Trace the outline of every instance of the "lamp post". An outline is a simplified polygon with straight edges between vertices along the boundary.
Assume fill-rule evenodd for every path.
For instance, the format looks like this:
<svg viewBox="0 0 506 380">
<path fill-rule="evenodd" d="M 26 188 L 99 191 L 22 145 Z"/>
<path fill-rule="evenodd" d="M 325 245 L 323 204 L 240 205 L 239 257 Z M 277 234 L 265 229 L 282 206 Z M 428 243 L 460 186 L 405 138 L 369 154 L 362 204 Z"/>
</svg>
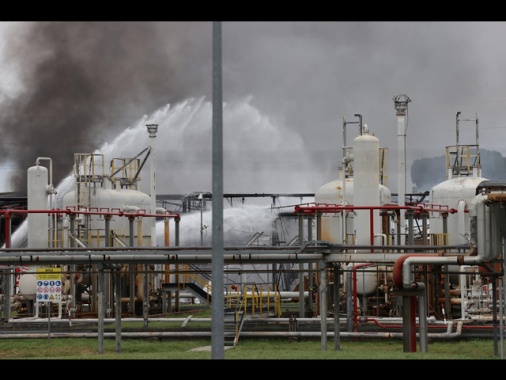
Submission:
<svg viewBox="0 0 506 380">
<path fill-rule="evenodd" d="M 150 206 L 150 214 L 156 214 L 156 180 L 155 171 L 156 161 L 154 144 L 154 140 L 156 137 L 157 130 L 158 128 L 158 124 L 147 124 L 146 126 L 148 131 L 150 140 L 153 140 L 150 142 L 151 166 L 150 170 L 151 178 L 151 191 L 150 195 L 151 199 Z M 156 218 L 152 216 L 151 221 L 151 246 L 156 246 Z"/>
<path fill-rule="evenodd" d="M 203 195 L 201 192 L 198 197 L 198 198 L 200 201 L 200 232 L 201 246 L 203 246 L 203 232 L 204 228 L 203 223 Z"/>
<path fill-rule="evenodd" d="M 406 174 L 406 156 L 405 152 L 406 136 L 407 125 L 406 124 L 406 119 L 408 104 L 411 101 L 407 95 L 399 95 L 393 98 L 395 106 L 398 125 L 398 199 L 398 206 L 405 206 L 405 190 L 406 184 L 405 180 Z M 405 223 L 404 210 L 400 209 L 399 228 L 398 233 L 405 231 Z"/>
<path fill-rule="evenodd" d="M 151 156 L 150 175 L 151 173 L 150 213 L 154 215 L 156 214 L 156 186 L 155 165 L 156 161 L 154 145 L 154 141 L 158 128 L 158 124 L 148 124 L 146 125 L 149 135 L 150 141 L 150 145 L 149 147 Z M 149 306 L 148 277 L 148 264 L 145 264 L 144 269 L 144 301 L 143 305 L 144 327 L 147 327 Z M 151 246 L 156 247 L 156 217 L 152 216 L 151 219 Z M 155 282 L 159 282 L 157 278 Z"/>
</svg>

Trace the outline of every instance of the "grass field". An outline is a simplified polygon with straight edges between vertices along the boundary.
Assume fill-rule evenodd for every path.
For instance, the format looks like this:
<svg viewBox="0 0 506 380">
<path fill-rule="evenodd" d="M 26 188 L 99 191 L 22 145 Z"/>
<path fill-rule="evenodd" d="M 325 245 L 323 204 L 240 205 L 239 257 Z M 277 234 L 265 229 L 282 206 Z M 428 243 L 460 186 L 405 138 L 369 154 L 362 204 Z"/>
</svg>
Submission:
<svg viewBox="0 0 506 380">
<path fill-rule="evenodd" d="M 360 340 L 360 338 L 345 338 L 340 340 L 338 350 L 334 348 L 334 338 L 327 339 L 327 349 L 323 351 L 320 338 L 309 338 L 299 339 L 291 337 L 281 338 L 241 338 L 238 345 L 224 350 L 224 360 L 231 360 L 497 360 L 505 359 L 500 340 L 496 344 L 492 338 L 482 339 L 458 339 L 445 340 L 441 339 L 429 340 L 427 352 L 420 352 L 420 346 L 417 339 L 416 352 L 404 352 L 404 344 L 402 339 L 386 338 L 376 338 L 369 340 Z M 117 350 L 115 338 L 104 338 L 103 352 L 99 353 L 98 338 L 47 337 L 43 338 L 2 338 L 0 329 L 0 360 L 212 360 L 211 338 L 170 338 L 166 337 L 132 338 L 122 337 L 119 351 Z M 210 318 L 211 310 L 207 308 L 192 310 L 172 317 L 183 317 L 190 314 L 197 318 Z M 164 322 L 150 322 L 150 326 L 159 328 L 181 326 L 180 322 L 170 322 L 171 318 Z M 141 328 L 144 322 L 122 322 L 122 328 Z M 192 328 L 211 328 L 210 322 L 192 322 Z M 88 327 L 96 333 L 96 325 Z M 114 324 L 107 325 L 113 329 Z"/>
<path fill-rule="evenodd" d="M 402 340 L 346 341 L 341 341 L 339 349 L 335 351 L 333 339 L 329 341 L 326 352 L 322 349 L 320 340 L 311 340 L 297 341 L 285 339 L 253 339 L 240 341 L 237 346 L 224 350 L 224 359 L 237 360 L 493 360 L 502 359 L 500 343 L 496 355 L 493 339 L 478 339 L 429 342 L 428 352 L 420 352 L 417 345 L 417 352 L 404 352 Z M 104 340 L 103 353 L 98 353 L 98 339 L 86 338 L 73 338 L 19 339 L 0 339 L 0 359 L 67 360 L 206 360 L 212 360 L 212 351 L 199 349 L 211 345 L 211 340 L 201 339 L 172 340 L 155 338 L 145 339 L 122 339 L 119 352 L 117 352 L 115 339 L 108 338 Z"/>
</svg>

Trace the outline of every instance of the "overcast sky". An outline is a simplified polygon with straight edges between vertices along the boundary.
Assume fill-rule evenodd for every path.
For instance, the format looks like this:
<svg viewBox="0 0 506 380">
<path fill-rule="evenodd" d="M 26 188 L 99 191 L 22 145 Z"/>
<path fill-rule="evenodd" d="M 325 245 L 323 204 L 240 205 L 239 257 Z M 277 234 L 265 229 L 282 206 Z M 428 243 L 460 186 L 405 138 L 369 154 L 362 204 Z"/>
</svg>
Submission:
<svg viewBox="0 0 506 380">
<path fill-rule="evenodd" d="M 246 105 L 256 111 L 247 113 L 255 116 L 287 138 L 276 137 L 279 152 L 286 152 L 297 166 L 301 158 L 309 160 L 315 173 L 307 183 L 292 192 L 306 191 L 337 178 L 343 143 L 343 117 L 353 122 L 357 113 L 390 152 L 390 172 L 388 186 L 395 193 L 397 184 L 397 122 L 393 98 L 402 94 L 409 96 L 406 148 L 408 175 L 411 162 L 420 158 L 444 155 L 446 146 L 456 144 L 456 113 L 461 111 L 461 119 L 479 119 L 479 149 L 495 150 L 506 156 L 506 47 L 503 38 L 506 34 L 506 23 L 502 22 L 222 22 L 223 99 L 225 103 Z M 38 157 L 52 157 L 56 184 L 72 169 L 74 153 L 91 152 L 112 140 L 127 128 L 136 125 L 142 117 L 195 97 L 212 102 L 212 22 L 0 22 L 0 153 L 0 172 L 13 174 L 0 180 L 0 191 L 26 191 L 26 171 Z M 277 172 L 276 159 L 250 151 L 244 154 L 256 163 L 256 170 Z M 460 144 L 475 144 L 475 122 L 460 124 Z M 347 127 L 347 146 L 358 134 L 358 129 Z M 254 123 L 243 138 L 267 131 L 255 130 Z M 195 191 L 190 182 L 186 189 L 183 183 L 177 191 Z M 283 141 L 297 149 L 283 149 Z M 259 191 L 269 191 L 268 181 Z M 224 123 L 224 133 L 230 133 Z"/>
</svg>

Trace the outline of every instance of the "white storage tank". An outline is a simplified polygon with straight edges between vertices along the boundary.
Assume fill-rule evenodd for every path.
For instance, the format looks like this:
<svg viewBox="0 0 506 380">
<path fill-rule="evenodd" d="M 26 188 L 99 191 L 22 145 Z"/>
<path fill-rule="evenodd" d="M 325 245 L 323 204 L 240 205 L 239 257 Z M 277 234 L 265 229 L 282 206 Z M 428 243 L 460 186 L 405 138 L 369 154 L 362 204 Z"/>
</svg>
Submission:
<svg viewBox="0 0 506 380">
<path fill-rule="evenodd" d="M 355 270 L 355 274 L 352 273 L 352 278 L 356 278 L 356 283 L 351 287 L 356 286 L 356 293 L 360 295 L 369 295 L 373 294 L 377 292 L 379 287 L 379 278 L 378 271 L 385 270 L 384 267 L 371 266 L 368 264 L 361 265 L 361 264 L 356 265 L 350 264 L 347 267 L 348 270 Z"/>
<path fill-rule="evenodd" d="M 47 167 L 36 165 L 27 169 L 27 210 L 48 210 L 48 195 L 49 177 Z M 27 244 L 28 248 L 41 249 L 48 249 L 49 219 L 48 213 L 29 213 L 27 216 Z M 19 276 L 18 287 L 19 294 L 23 295 L 26 300 L 34 301 L 36 297 L 36 271 L 41 266 L 28 266 L 24 271 L 34 273 L 25 273 L 21 272 Z"/>
<path fill-rule="evenodd" d="M 355 138 L 353 151 L 354 159 L 354 177 L 353 204 L 356 206 L 380 206 L 379 175 L 379 140 L 374 136 L 365 133 Z M 374 229 L 373 233 L 381 233 L 381 222 L 378 209 L 372 211 L 372 222 L 371 219 L 371 213 L 367 210 L 356 210 L 355 222 L 356 240 L 356 244 L 361 245 L 371 244 L 371 223 Z"/>
<path fill-rule="evenodd" d="M 90 209 L 105 210 L 112 212 L 117 212 L 127 210 L 138 210 L 139 213 L 144 213 L 148 214 L 150 209 L 150 196 L 140 191 L 128 189 L 111 189 L 99 188 L 94 190 L 90 200 Z M 113 216 L 109 226 L 110 230 L 115 231 L 118 235 L 128 237 L 130 236 L 130 222 L 128 216 Z M 89 225 L 94 234 L 100 233 L 100 241 L 103 241 L 105 230 L 105 221 L 102 215 L 90 215 L 90 221 Z M 142 246 L 150 246 L 151 242 L 150 235 L 151 217 L 143 217 L 141 226 L 142 241 Z M 67 208 L 76 209 L 75 201 L 76 197 L 75 191 L 71 191 L 64 196 L 63 201 L 63 209 Z M 136 240 L 134 245 L 138 245 L 137 239 L 139 228 L 136 217 L 133 227 Z M 96 238 L 93 238 L 91 244 L 96 245 Z M 83 214 L 80 218 L 86 218 Z M 128 243 L 128 239 L 125 243 Z"/>
<path fill-rule="evenodd" d="M 40 165 L 36 165 L 27 169 L 27 206 L 28 210 L 48 210 L 48 188 L 49 184 L 48 179 L 48 169 Z M 28 248 L 39 248 L 48 249 L 48 235 L 49 217 L 47 213 L 29 213 L 27 216 L 27 230 Z"/>
<path fill-rule="evenodd" d="M 444 206 L 448 206 L 448 209 L 455 209 L 457 213 L 449 213 L 447 221 L 448 245 L 453 245 L 468 244 L 470 237 L 470 223 L 469 212 L 465 212 L 471 208 L 471 202 L 476 194 L 476 190 L 480 183 L 487 180 L 481 177 L 456 177 L 443 182 L 433 187 L 430 193 L 430 203 L 437 207 Z M 440 212 L 431 212 L 429 220 L 430 222 L 431 234 L 444 234 L 444 229 L 443 218 Z"/>
<path fill-rule="evenodd" d="M 381 206 L 391 204 L 391 191 L 385 186 L 380 184 L 379 173 L 379 140 L 374 136 L 365 133 L 354 140 L 353 156 L 354 166 L 353 177 L 332 181 L 320 187 L 315 193 L 315 202 L 319 204 L 369 206 Z M 351 245 L 355 240 L 353 236 L 356 232 L 358 238 L 355 244 L 370 245 L 370 212 L 365 209 L 340 213 L 323 213 L 321 221 L 321 239 L 339 244 Z M 357 293 L 361 295 L 377 291 L 377 274 L 362 270 L 356 272 L 357 280 Z M 381 217 L 378 209 L 373 212 L 374 218 L 374 232 L 377 236 L 374 239 L 375 244 L 381 245 L 385 243 L 381 237 L 382 233 L 381 226 Z M 343 225 L 343 215 L 346 221 Z"/>
<path fill-rule="evenodd" d="M 322 240 L 342 244 L 346 244 L 345 236 L 347 231 L 353 232 L 353 223 L 354 213 L 351 211 L 346 211 L 342 213 L 323 213 L 321 217 L 321 227 L 320 234 Z M 315 194 L 315 202 L 319 204 L 340 205 L 350 204 L 345 199 L 352 199 L 353 189 L 353 179 L 347 177 L 343 183 L 342 179 L 332 181 L 318 188 Z M 346 221 L 346 228 L 344 228 L 343 221 L 343 214 Z"/>
<path fill-rule="evenodd" d="M 376 137 L 368 135 L 355 139 L 354 158 L 362 156 L 367 158 L 361 158 L 359 164 L 355 166 L 354 177 L 342 178 L 335 180 L 321 186 L 315 193 L 315 202 L 319 204 L 340 205 L 375 206 L 382 206 L 391 204 L 391 191 L 385 186 L 379 183 L 379 142 Z M 358 228 L 356 219 L 360 212 L 363 220 L 360 235 L 366 234 L 365 244 L 369 244 L 369 212 L 364 210 L 353 212 L 323 213 L 321 221 L 321 239 L 340 244 L 353 244 L 352 236 Z M 382 234 L 380 213 L 377 209 L 374 213 L 375 222 L 374 227 L 376 234 Z M 384 244 L 380 237 L 375 240 L 375 244 Z M 347 224 L 342 223 L 343 213 Z M 377 163 L 371 165 L 371 160 Z M 357 178 L 359 187 L 357 192 Z"/>
</svg>

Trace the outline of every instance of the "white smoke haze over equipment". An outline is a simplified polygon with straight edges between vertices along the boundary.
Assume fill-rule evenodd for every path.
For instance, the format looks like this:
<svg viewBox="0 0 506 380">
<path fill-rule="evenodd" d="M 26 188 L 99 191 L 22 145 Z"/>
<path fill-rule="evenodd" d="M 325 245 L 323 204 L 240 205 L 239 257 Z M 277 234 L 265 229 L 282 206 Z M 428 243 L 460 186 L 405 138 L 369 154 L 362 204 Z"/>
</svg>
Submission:
<svg viewBox="0 0 506 380">
<path fill-rule="evenodd" d="M 271 245 L 270 239 L 274 221 L 279 215 L 267 207 L 259 205 L 246 205 L 236 205 L 235 207 L 225 208 L 223 215 L 224 238 L 226 246 L 245 246 L 248 240 L 257 233 L 261 233 L 261 244 L 266 245 Z M 206 211 L 202 213 L 202 225 L 201 222 L 201 216 L 199 212 L 184 214 L 181 215 L 179 246 L 196 246 L 202 245 L 207 246 L 212 246 L 212 211 Z M 164 246 L 164 222 L 160 220 L 157 224 L 157 246 Z M 171 239 L 174 239 L 176 231 L 172 221 L 169 225 Z"/>
<path fill-rule="evenodd" d="M 248 99 L 224 105 L 223 122 L 226 128 L 223 134 L 224 188 L 226 193 L 287 193 L 296 189 L 303 192 L 314 192 L 314 184 L 310 183 L 313 171 L 309 164 L 302 139 L 296 132 L 280 124 L 274 126 L 270 120 L 251 105 Z M 134 126 L 125 130 L 110 143 L 104 144 L 97 152 L 103 154 L 105 162 L 118 157 L 134 157 L 150 144 L 146 124 L 158 124 L 158 130 L 154 144 L 156 160 L 156 180 L 157 192 L 161 194 L 173 193 L 182 194 L 194 191 L 209 191 L 212 187 L 212 104 L 203 98 L 186 100 L 173 106 L 168 105 L 152 114 L 143 118 Z M 143 191 L 149 194 L 149 167 L 152 161 L 148 159 L 143 169 Z"/>
<path fill-rule="evenodd" d="M 505 155 L 506 77 L 501 73 L 506 64 L 506 48 L 501 38 L 506 32 L 505 22 L 222 22 L 224 193 L 314 192 L 322 185 L 337 178 L 342 156 L 343 117 L 352 122 L 356 113 L 389 151 L 389 179 L 386 185 L 393 192 L 397 192 L 397 122 L 393 97 L 402 94 L 409 96 L 406 138 L 407 192 L 411 190 L 409 169 L 415 159 L 444 155 L 446 145 L 456 145 L 456 113 L 461 112 L 461 119 L 479 118 L 479 147 Z M 157 194 L 211 191 L 212 109 L 212 22 L 2 22 L 0 26 L 0 102 L 2 139 L 0 143 L 2 180 L 0 191 L 26 192 L 26 171 L 40 157 L 51 157 L 53 161 L 53 181 L 56 187 L 71 172 L 74 153 L 99 152 L 111 157 L 133 157 L 149 144 L 145 123 L 160 124 L 155 145 L 157 161 Z M 461 123 L 459 144 L 474 144 L 474 123 Z M 347 127 L 347 146 L 358 134 L 358 128 Z M 142 175 L 145 193 L 149 184 L 147 166 Z"/>
</svg>

